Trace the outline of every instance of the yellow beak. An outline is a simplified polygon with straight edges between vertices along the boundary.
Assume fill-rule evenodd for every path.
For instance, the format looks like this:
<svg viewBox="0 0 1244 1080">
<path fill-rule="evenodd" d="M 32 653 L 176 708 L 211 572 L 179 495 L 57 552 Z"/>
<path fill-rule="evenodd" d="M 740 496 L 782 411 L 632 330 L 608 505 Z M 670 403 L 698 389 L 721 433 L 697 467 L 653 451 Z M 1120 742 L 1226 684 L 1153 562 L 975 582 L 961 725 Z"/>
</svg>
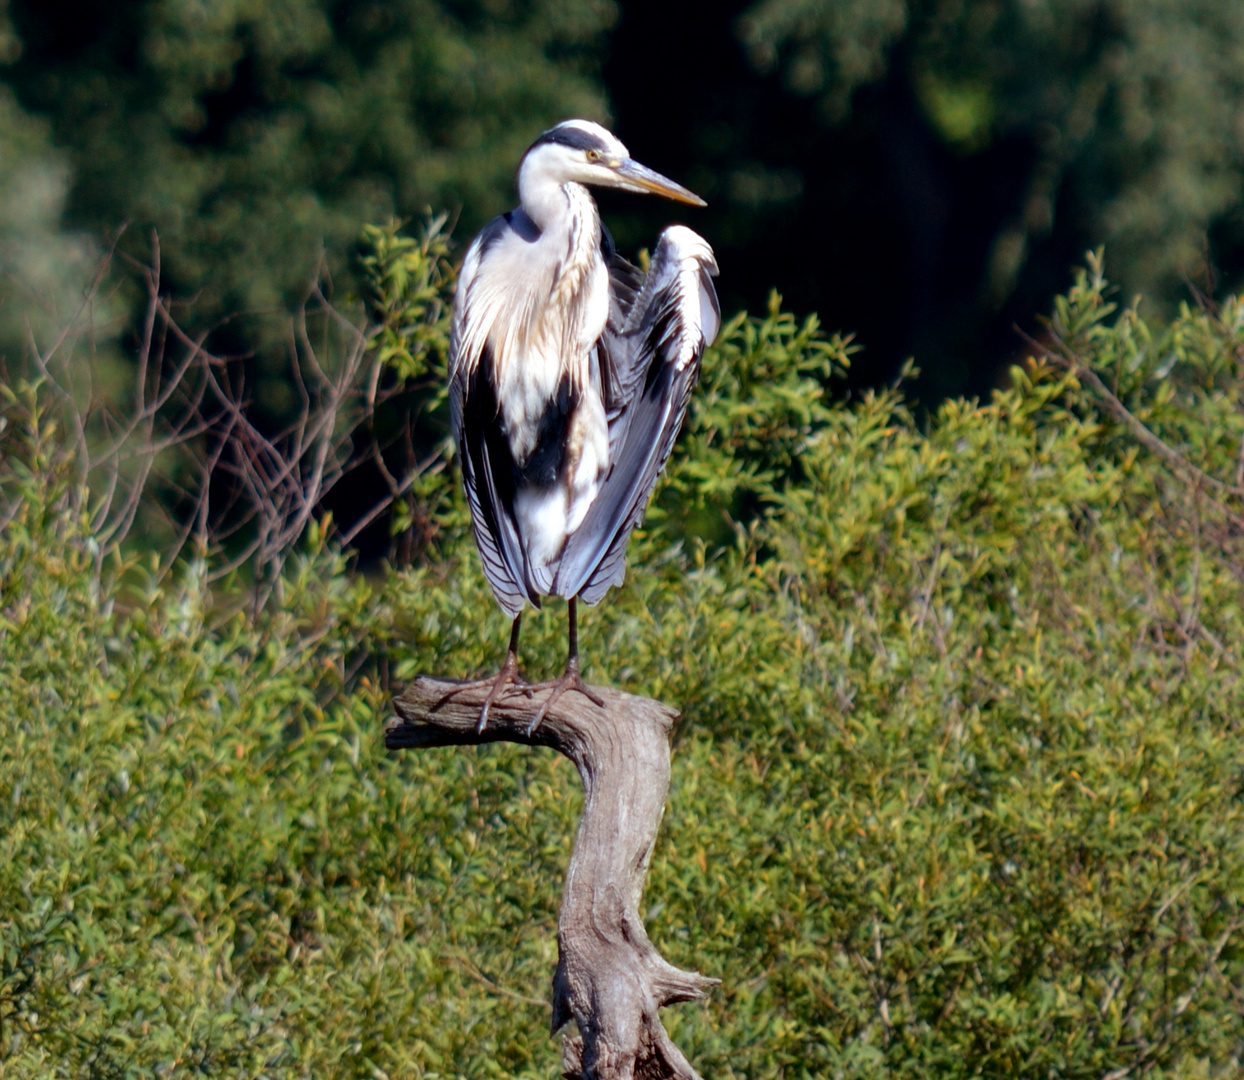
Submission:
<svg viewBox="0 0 1244 1080">
<path fill-rule="evenodd" d="M 615 168 L 616 174 L 624 181 L 619 185 L 625 189 L 642 193 L 654 193 L 676 201 L 697 206 L 707 206 L 705 201 L 686 188 L 629 158 L 621 161 Z"/>
</svg>

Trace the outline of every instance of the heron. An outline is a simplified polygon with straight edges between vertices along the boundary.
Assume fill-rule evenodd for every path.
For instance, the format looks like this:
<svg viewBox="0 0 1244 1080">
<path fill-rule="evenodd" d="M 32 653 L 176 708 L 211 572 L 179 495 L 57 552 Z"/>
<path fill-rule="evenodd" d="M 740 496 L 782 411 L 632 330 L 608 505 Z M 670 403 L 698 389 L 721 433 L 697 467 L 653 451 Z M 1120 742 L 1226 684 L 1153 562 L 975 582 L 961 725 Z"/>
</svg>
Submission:
<svg viewBox="0 0 1244 1080">
<path fill-rule="evenodd" d="M 633 160 L 623 143 L 598 123 L 574 118 L 543 132 L 526 151 L 518 170 L 519 207 L 492 220 L 476 237 L 464 257 L 454 302 L 449 361 L 451 419 L 476 540 L 487 580 L 499 605 L 512 619 L 509 647 L 498 676 L 467 685 L 490 686 L 476 729 L 483 732 L 491 706 L 506 692 L 550 690 L 527 732 L 535 731 L 557 698 L 571 689 L 604 706 L 581 679 L 578 652 L 577 600 L 593 605 L 625 577 L 625 552 L 682 424 L 704 351 L 719 330 L 720 311 L 712 279 L 718 272 L 710 244 L 686 226 L 673 225 L 661 232 L 646 273 L 619 256 L 589 187 L 655 194 L 693 206 L 706 205 L 695 193 Z M 518 644 L 523 611 L 552 595 L 568 600 L 567 666 L 558 680 L 525 684 L 518 675 Z"/>
</svg>

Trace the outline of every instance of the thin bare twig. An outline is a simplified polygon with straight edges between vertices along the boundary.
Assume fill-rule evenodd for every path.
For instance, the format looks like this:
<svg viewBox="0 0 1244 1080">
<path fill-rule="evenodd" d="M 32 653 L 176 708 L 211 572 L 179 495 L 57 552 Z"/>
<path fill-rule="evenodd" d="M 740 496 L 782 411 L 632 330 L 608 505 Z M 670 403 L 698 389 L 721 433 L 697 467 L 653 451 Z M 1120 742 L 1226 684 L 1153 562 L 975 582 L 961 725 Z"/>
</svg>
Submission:
<svg viewBox="0 0 1244 1080">
<path fill-rule="evenodd" d="M 70 509 L 89 524 L 98 575 L 105 551 L 123 543 L 141 520 L 165 520 L 173 539 L 163 543 L 157 577 L 168 572 L 192 542 L 197 553 L 215 552 L 209 581 L 252 564 L 257 606 L 267 602 L 289 555 L 313 521 L 323 514 L 324 500 L 343 477 L 363 465 L 378 472 L 388 493 L 348 524 L 336 540 L 348 544 L 410 491 L 418 478 L 439 468 L 440 452 L 418 459 L 407 420 L 403 430 L 408 470 L 391 470 L 372 424 L 376 406 L 404 388 L 381 386 L 385 366 L 370 347 L 381 328 L 350 317 L 333 307 L 319 283 L 322 267 L 288 326 L 289 372 L 299 405 L 289 425 L 274 433 L 262 427 L 251 408 L 240 357 L 217 356 L 207 349 L 208 331 L 192 335 L 181 325 L 162 283 L 160 242 L 153 233 L 147 263 L 120 256 L 142 282 L 146 300 L 137 322 L 132 386 L 126 406 L 120 407 L 104 393 L 94 351 L 94 312 L 117 253 L 113 247 L 98 266 L 79 308 L 44 349 L 27 326 L 31 364 L 53 402 L 70 445 L 57 460 L 76 480 L 63 488 Z M 5 472 L 0 462 L 0 522 L 20 511 L 3 486 Z M 32 403 L 29 432 L 34 446 L 43 438 Z M 90 344 L 91 362 L 82 365 L 77 341 Z"/>
<path fill-rule="evenodd" d="M 1070 373 L 1093 390 L 1102 401 L 1108 412 L 1128 429 L 1138 442 L 1160 457 L 1178 471 L 1190 476 L 1193 480 L 1221 493 L 1237 497 L 1244 497 L 1244 487 L 1228 484 L 1205 472 L 1165 442 L 1137 418 L 1100 379 L 1074 350 L 1059 338 L 1054 338 L 1057 348 L 1053 349 L 1038 341 L 1016 326 L 1016 330 L 1036 352 Z"/>
</svg>

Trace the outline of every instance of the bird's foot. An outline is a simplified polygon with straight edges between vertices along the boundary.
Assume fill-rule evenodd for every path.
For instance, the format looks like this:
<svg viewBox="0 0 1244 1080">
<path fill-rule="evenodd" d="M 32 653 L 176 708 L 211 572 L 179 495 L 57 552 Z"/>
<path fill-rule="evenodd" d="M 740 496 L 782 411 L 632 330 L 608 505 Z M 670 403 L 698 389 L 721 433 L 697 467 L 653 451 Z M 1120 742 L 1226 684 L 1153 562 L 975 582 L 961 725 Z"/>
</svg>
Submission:
<svg viewBox="0 0 1244 1080">
<path fill-rule="evenodd" d="M 532 692 L 519 676 L 517 658 L 513 653 L 507 655 L 505 662 L 496 676 L 463 683 L 455 686 L 442 696 L 435 707 L 438 708 L 462 692 L 482 689 L 487 686 L 489 690 L 482 707 L 475 729 L 476 734 L 480 734 L 485 730 L 490 708 L 504 696 L 507 688 L 512 686 L 516 692 L 526 692 L 530 698 Z"/>
<path fill-rule="evenodd" d="M 523 689 L 528 692 L 549 691 L 536 716 L 527 729 L 526 733 L 529 737 L 538 729 L 553 704 L 565 693 L 572 690 L 579 692 L 600 708 L 604 708 L 604 701 L 588 687 L 581 677 L 577 659 L 571 659 L 560 677 L 551 681 L 525 685 Z"/>
</svg>

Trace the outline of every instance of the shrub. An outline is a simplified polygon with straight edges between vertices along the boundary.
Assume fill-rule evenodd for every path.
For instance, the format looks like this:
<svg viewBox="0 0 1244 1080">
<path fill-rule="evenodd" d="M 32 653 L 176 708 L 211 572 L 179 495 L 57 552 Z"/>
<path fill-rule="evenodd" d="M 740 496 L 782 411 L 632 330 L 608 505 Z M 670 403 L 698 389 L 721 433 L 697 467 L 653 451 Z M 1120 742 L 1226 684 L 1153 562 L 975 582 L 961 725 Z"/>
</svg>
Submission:
<svg viewBox="0 0 1244 1080">
<path fill-rule="evenodd" d="M 672 962 L 724 978 L 708 1005 L 669 1010 L 667 1026 L 705 1076 L 1233 1076 L 1244 1053 L 1244 776 L 1240 526 L 1244 304 L 1185 311 L 1165 330 L 1112 307 L 1096 260 L 1055 308 L 1048 346 L 987 404 L 948 402 L 922 427 L 892 390 L 834 403 L 823 386 L 850 349 L 779 313 L 734 320 L 706 361 L 705 383 L 646 530 L 635 537 L 628 583 L 584 619 L 587 674 L 680 706 L 673 789 L 646 896 L 649 933 Z M 184 559 L 169 573 L 116 549 L 96 557 L 90 522 L 63 493 L 79 480 L 31 386 L 6 388 L 0 551 L 0 1073 L 7 1076 L 554 1076 L 559 1054 L 545 1033 L 558 895 L 578 808 L 577 778 L 552 755 L 503 747 L 387 758 L 380 743 L 389 687 L 421 670 L 463 675 L 499 662 L 506 622 L 486 590 L 454 486 L 427 489 L 437 535 L 418 566 L 359 576 L 314 523 L 257 613 L 236 600 L 240 579 L 210 580 L 211 556 Z M 561 663 L 564 618 L 553 604 L 529 620 L 522 661 L 538 676 Z"/>
</svg>

